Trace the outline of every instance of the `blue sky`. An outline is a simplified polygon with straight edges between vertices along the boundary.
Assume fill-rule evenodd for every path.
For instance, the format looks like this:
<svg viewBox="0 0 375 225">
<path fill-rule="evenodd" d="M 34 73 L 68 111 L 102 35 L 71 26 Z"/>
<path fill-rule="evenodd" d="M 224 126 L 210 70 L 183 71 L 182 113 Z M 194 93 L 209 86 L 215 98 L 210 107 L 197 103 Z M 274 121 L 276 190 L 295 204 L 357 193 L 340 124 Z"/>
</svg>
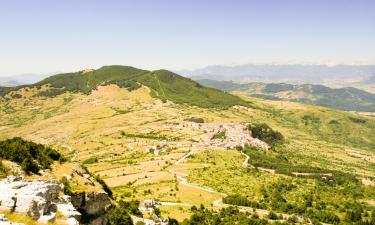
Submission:
<svg viewBox="0 0 375 225">
<path fill-rule="evenodd" d="M 311 63 L 330 62 L 350 63 L 367 62 L 375 62 L 375 1 L 370 0 L 198 0 L 65 0 L 0 0 L 0 76 L 24 73 L 43 73 L 57 71 L 71 71 L 111 64 L 130 65 L 147 69 L 191 69 L 214 64 L 228 64 L 290 62 L 307 62 Z"/>
</svg>

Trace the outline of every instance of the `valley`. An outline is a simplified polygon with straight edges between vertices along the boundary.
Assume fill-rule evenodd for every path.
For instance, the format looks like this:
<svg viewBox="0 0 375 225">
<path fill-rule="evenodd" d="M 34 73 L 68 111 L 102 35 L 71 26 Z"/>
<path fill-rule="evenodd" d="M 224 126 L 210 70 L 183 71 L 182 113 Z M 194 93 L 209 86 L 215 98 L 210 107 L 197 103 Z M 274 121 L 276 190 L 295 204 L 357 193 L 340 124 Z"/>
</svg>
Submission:
<svg viewBox="0 0 375 225">
<path fill-rule="evenodd" d="M 285 83 L 235 83 L 231 81 L 220 81 L 203 79 L 205 80 L 197 80 L 200 84 L 225 91 L 231 92 L 235 92 L 259 98 L 273 100 L 296 102 L 315 105 L 348 111 L 352 111 L 360 113 L 373 113 L 375 110 L 374 100 L 375 102 L 375 96 L 370 90 L 366 91 L 351 87 L 335 88 L 331 88 L 323 85 L 303 84 L 298 85 Z"/>
<path fill-rule="evenodd" d="M 239 210 L 249 216 L 256 214 L 270 222 L 288 222 L 288 218 L 294 216 L 302 223 L 352 223 L 360 221 L 348 221 L 348 213 L 360 211 L 361 220 L 367 220 L 374 214 L 375 148 L 375 121 L 373 117 L 316 106 L 290 102 L 259 99 L 241 94 L 233 95 L 210 88 L 206 88 L 190 80 L 168 72 L 152 72 L 115 66 L 94 71 L 57 75 L 33 85 L 3 90 L 0 99 L 0 139 L 19 137 L 58 149 L 70 161 L 84 166 L 90 173 L 101 178 L 113 192 L 113 202 L 123 202 L 152 200 L 159 202 L 160 218 L 174 218 L 181 222 L 199 212 L 201 206 L 216 211 L 231 210 L 231 206 L 237 205 Z M 153 213 L 147 212 L 142 213 L 145 219 L 154 219 Z M 69 83 L 65 82 L 66 75 L 70 77 Z M 254 137 L 257 128 L 261 134 Z M 81 192 L 77 184 L 76 191 Z"/>
</svg>

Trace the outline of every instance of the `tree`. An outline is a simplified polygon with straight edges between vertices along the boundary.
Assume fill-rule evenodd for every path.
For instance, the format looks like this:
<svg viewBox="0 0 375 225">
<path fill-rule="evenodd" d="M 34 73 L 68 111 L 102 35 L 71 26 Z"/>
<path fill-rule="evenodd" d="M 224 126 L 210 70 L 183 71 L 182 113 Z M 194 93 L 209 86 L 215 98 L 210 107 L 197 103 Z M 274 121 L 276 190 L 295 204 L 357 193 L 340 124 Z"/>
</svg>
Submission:
<svg viewBox="0 0 375 225">
<path fill-rule="evenodd" d="M 38 173 L 39 169 L 38 165 L 33 160 L 29 158 L 25 158 L 22 163 L 21 166 L 21 167 L 28 175 L 30 172 L 34 173 Z"/>
<path fill-rule="evenodd" d="M 133 223 L 129 214 L 125 208 L 121 207 L 118 207 L 111 209 L 108 215 L 108 221 L 110 225 L 133 225 Z"/>
</svg>

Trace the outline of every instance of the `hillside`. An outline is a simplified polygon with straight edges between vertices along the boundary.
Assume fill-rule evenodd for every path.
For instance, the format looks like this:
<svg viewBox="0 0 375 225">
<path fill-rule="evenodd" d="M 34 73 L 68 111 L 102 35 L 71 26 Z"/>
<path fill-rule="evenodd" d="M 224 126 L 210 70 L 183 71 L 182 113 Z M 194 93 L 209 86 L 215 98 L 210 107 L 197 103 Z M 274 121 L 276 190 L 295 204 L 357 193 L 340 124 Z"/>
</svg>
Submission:
<svg viewBox="0 0 375 225">
<path fill-rule="evenodd" d="M 153 97 L 159 98 L 164 101 L 171 101 L 175 103 L 192 105 L 202 107 L 213 107 L 224 108 L 236 105 L 248 105 L 245 101 L 237 97 L 215 89 L 204 87 L 193 81 L 166 70 L 148 71 L 126 66 L 105 66 L 96 70 L 88 70 L 71 73 L 59 74 L 45 79 L 35 84 L 9 88 L 0 88 L 0 95 L 4 96 L 12 91 L 16 91 L 23 88 L 31 88 L 44 89 L 37 94 L 40 96 L 53 97 L 67 92 L 89 94 L 99 86 L 104 85 L 115 84 L 122 88 L 126 88 L 131 91 L 137 89 L 143 85 L 151 89 Z M 18 94 L 14 97 L 21 97 Z"/>
<path fill-rule="evenodd" d="M 240 84 L 229 81 L 198 80 L 199 83 L 206 86 L 216 88 L 225 91 L 233 91 L 243 93 L 248 95 L 265 99 L 280 100 L 305 103 L 349 111 L 375 112 L 375 95 L 359 89 L 349 87 L 347 88 L 331 88 L 320 85 L 302 84 L 304 85 L 296 85 L 280 83 L 279 84 L 273 83 L 269 84 L 261 83 L 250 83 Z"/>
<path fill-rule="evenodd" d="M 17 137 L 52 146 L 72 161 L 83 163 L 91 174 L 100 176 L 110 188 L 116 201 L 129 201 L 151 199 L 159 201 L 162 218 L 172 217 L 182 221 L 194 214 L 204 215 L 210 211 L 194 211 L 190 207 L 203 205 L 208 210 L 218 210 L 233 205 L 238 205 L 251 214 L 256 214 L 266 221 L 273 220 L 279 216 L 296 216 L 307 223 L 308 219 L 328 223 L 357 219 L 348 217 L 355 212 L 359 219 L 368 220 L 374 207 L 375 153 L 375 118 L 315 106 L 289 102 L 264 100 L 243 96 L 239 97 L 250 106 L 235 106 L 222 109 L 193 107 L 189 104 L 177 104 L 164 100 L 170 98 L 177 102 L 190 102 L 189 95 L 173 95 L 183 88 L 189 85 L 226 96 L 233 96 L 210 89 L 202 88 L 189 80 L 166 71 L 149 72 L 128 68 L 127 76 L 115 73 L 81 72 L 53 77 L 33 86 L 28 86 L 9 93 L 0 102 L 0 139 Z M 263 141 L 251 139 L 247 124 L 251 124 L 252 132 L 258 131 L 256 135 L 272 147 L 267 151 L 250 146 L 264 146 Z M 140 85 L 133 88 L 119 88 L 134 76 Z M 68 90 L 46 97 L 44 93 L 51 91 L 52 84 L 55 89 L 63 87 Z M 110 82 L 121 82 L 113 78 L 119 76 L 122 82 L 117 85 L 103 82 L 106 73 L 112 75 Z M 85 86 L 80 83 L 67 83 L 66 76 L 71 76 L 73 80 L 85 80 Z M 196 92 L 193 96 L 209 95 L 208 92 Z M 234 148 L 241 149 L 244 140 L 253 144 L 243 145 L 242 152 Z M 246 213 L 238 214 L 231 214 L 246 218 Z M 274 144 L 274 138 L 280 140 Z"/>
</svg>

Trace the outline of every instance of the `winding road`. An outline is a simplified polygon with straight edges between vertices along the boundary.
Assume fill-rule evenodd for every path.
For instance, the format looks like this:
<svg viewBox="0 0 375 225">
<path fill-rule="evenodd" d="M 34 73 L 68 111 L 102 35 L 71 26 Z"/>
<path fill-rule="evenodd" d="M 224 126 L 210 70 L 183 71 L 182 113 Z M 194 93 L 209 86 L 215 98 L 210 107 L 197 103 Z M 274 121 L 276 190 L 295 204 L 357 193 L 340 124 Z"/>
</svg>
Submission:
<svg viewBox="0 0 375 225">
<path fill-rule="evenodd" d="M 221 198 L 217 199 L 212 202 L 212 206 L 217 207 L 229 207 L 233 206 L 238 207 L 240 211 L 245 212 L 251 212 L 255 211 L 259 215 L 263 217 L 267 216 L 270 212 L 267 210 L 256 208 L 241 206 L 232 205 L 223 203 L 222 198 L 226 197 L 227 194 L 219 192 L 209 188 L 201 187 L 197 185 L 189 183 L 185 177 L 189 174 L 185 173 L 176 171 L 176 170 L 184 168 L 174 168 L 167 171 L 176 176 L 180 184 L 210 193 L 217 194 L 221 196 Z M 198 151 L 192 150 L 183 156 L 182 158 L 175 162 L 175 165 L 178 165 L 192 155 Z M 248 160 L 251 158 L 243 152 L 240 153 L 245 156 L 245 158 L 242 164 L 244 168 L 249 166 Z M 192 206 L 189 204 L 185 203 L 163 202 L 162 205 L 175 205 Z M 189 167 L 189 169 L 195 169 L 204 168 L 209 165 L 201 165 L 203 166 Z M 292 216 L 288 214 L 280 213 L 284 218 L 288 218 Z M 302 217 L 296 217 L 298 218 L 302 221 Z"/>
</svg>

